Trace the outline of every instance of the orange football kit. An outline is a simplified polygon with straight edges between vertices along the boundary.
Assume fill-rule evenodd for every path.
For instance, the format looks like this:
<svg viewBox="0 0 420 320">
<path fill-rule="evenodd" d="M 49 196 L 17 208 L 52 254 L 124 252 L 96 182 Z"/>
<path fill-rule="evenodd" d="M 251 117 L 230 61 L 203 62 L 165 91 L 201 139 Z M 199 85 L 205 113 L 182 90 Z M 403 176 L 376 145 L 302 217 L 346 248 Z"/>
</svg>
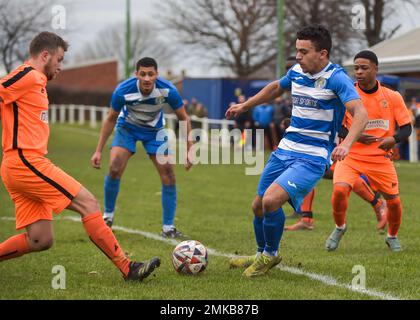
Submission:
<svg viewBox="0 0 420 320">
<path fill-rule="evenodd" d="M 21 229 L 39 220 L 53 220 L 52 212 L 58 214 L 66 208 L 81 189 L 80 183 L 57 167 L 51 161 L 44 157 L 47 152 L 47 146 L 49 134 L 48 117 L 48 99 L 46 89 L 47 79 L 44 74 L 34 69 L 29 64 L 24 64 L 2 80 L 0 87 L 0 96 L 4 102 L 1 111 L 1 116 L 3 128 L 2 142 L 3 152 L 3 159 L 1 167 L 1 174 L 4 184 L 16 206 L 16 229 Z"/>
<path fill-rule="evenodd" d="M 374 189 L 391 196 L 398 196 L 399 192 L 397 173 L 391 159 L 392 155 L 388 152 L 379 148 L 381 138 L 390 137 L 394 137 L 396 125 L 400 127 L 411 123 L 410 116 L 403 99 L 399 93 L 391 90 L 382 86 L 378 82 L 378 90 L 373 93 L 365 93 L 356 85 L 358 91 L 368 115 L 369 120 L 364 133 L 378 137 L 378 141 L 368 145 L 357 142 L 352 146 L 348 155 L 343 161 L 337 162 L 333 177 L 334 185 L 338 183 L 344 183 L 349 185 L 353 188 L 356 181 L 362 173 L 368 177 L 369 181 Z M 399 196 L 394 199 L 387 200 L 389 225 L 388 232 L 391 236 L 396 236 L 401 222 L 402 209 Z M 333 203 L 337 204 L 334 210 L 334 216 L 337 226 L 345 225 L 345 203 L 347 199 L 333 199 Z M 350 127 L 352 120 L 351 116 L 347 111 L 344 122 L 346 127 Z M 339 189 L 341 186 L 334 186 Z M 343 189 L 341 193 L 344 193 L 344 186 Z M 342 210 L 339 208 L 343 206 Z"/>
<path fill-rule="evenodd" d="M 46 89 L 47 77 L 26 62 L 0 81 L 0 97 L 3 101 L 1 109 L 3 158 L 1 166 L 1 175 L 4 183 L 15 205 L 16 223 L 16 229 L 22 229 L 41 220 L 53 220 L 52 213 L 59 213 L 69 206 L 82 188 L 81 184 L 63 171 L 46 158 L 49 133 L 48 118 L 48 99 Z M 83 225 L 92 242 L 107 256 L 122 273 L 125 278 L 129 278 L 130 266 L 134 264 L 125 255 L 112 232 L 106 225 L 100 212 L 95 212 L 82 218 Z M 29 244 L 27 233 L 22 233 L 8 239 L 0 244 L 0 261 L 16 258 L 32 251 Z M 137 267 L 142 265 L 137 263 Z"/>
</svg>

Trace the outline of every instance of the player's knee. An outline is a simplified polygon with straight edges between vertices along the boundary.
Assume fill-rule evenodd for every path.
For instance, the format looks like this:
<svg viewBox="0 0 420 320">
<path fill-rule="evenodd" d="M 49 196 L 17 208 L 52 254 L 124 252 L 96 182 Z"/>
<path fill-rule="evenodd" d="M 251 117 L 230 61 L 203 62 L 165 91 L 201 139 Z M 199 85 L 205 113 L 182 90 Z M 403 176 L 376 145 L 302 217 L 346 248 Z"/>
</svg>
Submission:
<svg viewBox="0 0 420 320">
<path fill-rule="evenodd" d="M 69 209 L 73 210 L 81 214 L 82 217 L 84 217 L 88 214 L 96 213 L 100 211 L 100 206 L 98 202 L 94 196 L 88 190 L 83 187 L 79 193 L 73 200 L 71 204 L 68 208 Z"/>
<path fill-rule="evenodd" d="M 332 203 L 333 207 L 335 210 L 339 210 L 346 206 L 348 201 L 348 199 L 350 192 L 350 187 L 340 186 L 334 186 L 332 198 Z"/>
<path fill-rule="evenodd" d="M 86 202 L 85 200 L 86 213 L 95 213 L 99 211 L 100 211 L 100 206 L 96 198 L 92 195 L 89 195 L 91 196 L 87 197 Z"/>
<path fill-rule="evenodd" d="M 265 212 L 273 212 L 277 210 L 281 207 L 281 204 L 279 200 L 274 196 L 270 194 L 266 194 L 263 198 L 262 203 L 264 211 Z"/>
<path fill-rule="evenodd" d="M 53 237 L 48 236 L 44 236 L 42 237 L 37 237 L 33 239 L 31 239 L 32 249 L 35 251 L 44 251 L 49 249 L 53 246 L 54 240 L 53 242 Z"/>
<path fill-rule="evenodd" d="M 109 168 L 109 175 L 111 179 L 117 179 L 121 178 L 122 166 L 122 162 L 117 158 L 116 158 L 112 160 L 111 161 Z"/>
<path fill-rule="evenodd" d="M 336 199 L 336 201 L 341 201 L 339 202 L 346 200 L 349 194 L 349 188 L 343 187 L 334 187 L 333 194 L 333 199 Z"/>
</svg>

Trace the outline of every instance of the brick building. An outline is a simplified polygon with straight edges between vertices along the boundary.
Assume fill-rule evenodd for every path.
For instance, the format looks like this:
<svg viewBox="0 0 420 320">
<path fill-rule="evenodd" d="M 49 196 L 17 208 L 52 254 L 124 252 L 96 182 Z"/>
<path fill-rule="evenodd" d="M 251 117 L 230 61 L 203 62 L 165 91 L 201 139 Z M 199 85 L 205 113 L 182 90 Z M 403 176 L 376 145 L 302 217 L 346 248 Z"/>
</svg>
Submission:
<svg viewBox="0 0 420 320">
<path fill-rule="evenodd" d="M 85 105 L 108 106 L 111 95 L 118 83 L 118 63 L 116 59 L 101 60 L 89 61 L 82 64 L 78 64 L 72 65 L 63 69 L 56 79 L 49 82 L 47 87 L 49 98 L 51 104 L 78 104 Z"/>
</svg>

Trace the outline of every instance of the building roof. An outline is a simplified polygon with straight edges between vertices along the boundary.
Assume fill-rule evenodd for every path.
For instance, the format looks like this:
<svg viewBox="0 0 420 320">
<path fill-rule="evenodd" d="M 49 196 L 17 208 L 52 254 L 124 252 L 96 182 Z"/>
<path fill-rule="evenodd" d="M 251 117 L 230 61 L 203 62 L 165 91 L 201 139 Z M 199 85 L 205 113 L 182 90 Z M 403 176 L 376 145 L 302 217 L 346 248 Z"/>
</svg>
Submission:
<svg viewBox="0 0 420 320">
<path fill-rule="evenodd" d="M 376 53 L 379 59 L 379 67 L 381 73 L 395 73 L 420 72 L 420 28 L 416 28 L 400 36 L 383 41 L 367 49 Z M 344 62 L 343 66 L 349 69 L 353 66 L 353 59 L 350 59 Z"/>
</svg>

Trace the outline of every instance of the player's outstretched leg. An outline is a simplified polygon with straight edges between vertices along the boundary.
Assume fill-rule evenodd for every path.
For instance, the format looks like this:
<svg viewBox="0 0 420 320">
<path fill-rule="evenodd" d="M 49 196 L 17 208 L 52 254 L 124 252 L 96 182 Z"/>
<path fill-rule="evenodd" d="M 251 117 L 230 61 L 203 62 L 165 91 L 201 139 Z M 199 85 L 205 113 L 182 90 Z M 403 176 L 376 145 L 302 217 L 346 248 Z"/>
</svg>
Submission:
<svg viewBox="0 0 420 320">
<path fill-rule="evenodd" d="M 132 262 L 125 254 L 111 230 L 106 224 L 99 209 L 99 205 L 94 196 L 88 191 L 83 186 L 78 195 L 72 201 L 68 208 L 81 214 L 83 225 L 92 242 L 106 255 L 121 272 L 125 280 L 134 280 L 141 281 L 152 273 L 160 264 L 160 259 L 155 257 L 149 260 L 141 262 Z"/>
<path fill-rule="evenodd" d="M 347 229 L 346 224 L 346 212 L 348 205 L 348 200 L 351 189 L 349 185 L 339 184 L 334 184 L 333 194 L 332 198 L 333 216 L 335 221 L 336 227 L 330 235 L 327 240 L 325 246 L 327 251 L 333 251 L 337 249 L 340 241 L 342 237 L 345 233 Z"/>
</svg>

